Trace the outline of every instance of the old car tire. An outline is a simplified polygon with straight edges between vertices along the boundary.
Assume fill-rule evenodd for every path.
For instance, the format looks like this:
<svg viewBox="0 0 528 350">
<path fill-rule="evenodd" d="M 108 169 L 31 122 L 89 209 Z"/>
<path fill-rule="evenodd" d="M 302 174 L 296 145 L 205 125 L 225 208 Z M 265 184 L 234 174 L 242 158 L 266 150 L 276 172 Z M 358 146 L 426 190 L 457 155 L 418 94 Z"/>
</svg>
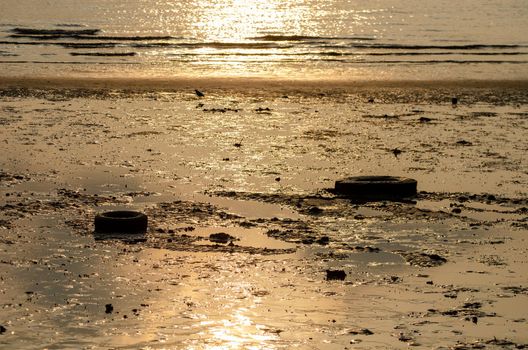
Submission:
<svg viewBox="0 0 528 350">
<path fill-rule="evenodd" d="M 415 196 L 417 192 L 417 181 L 413 179 L 400 177 L 388 176 L 355 176 L 336 181 L 334 191 L 338 194 L 353 198 L 360 200 L 385 200 L 405 198 Z"/>
<path fill-rule="evenodd" d="M 96 215 L 94 223 L 95 223 L 95 232 L 100 233 L 142 233 L 146 232 L 148 224 L 148 219 L 146 215 L 140 212 L 122 210 L 124 211 L 110 211 L 102 213 Z"/>
</svg>

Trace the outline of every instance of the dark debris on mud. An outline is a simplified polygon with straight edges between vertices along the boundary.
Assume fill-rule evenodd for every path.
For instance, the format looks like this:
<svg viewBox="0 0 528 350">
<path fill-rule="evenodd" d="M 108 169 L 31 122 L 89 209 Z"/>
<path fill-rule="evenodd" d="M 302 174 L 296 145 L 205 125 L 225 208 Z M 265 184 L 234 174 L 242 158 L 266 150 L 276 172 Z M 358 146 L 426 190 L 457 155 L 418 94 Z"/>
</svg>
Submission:
<svg viewBox="0 0 528 350">
<path fill-rule="evenodd" d="M 294 92 L 290 90 L 288 94 L 290 98 L 304 97 L 316 98 L 322 101 L 329 100 L 345 101 L 357 103 L 378 103 L 376 104 L 396 103 L 417 104 L 415 103 L 451 104 L 453 96 L 457 96 L 457 105 L 472 105 L 478 103 L 485 103 L 500 106 L 512 104 L 528 104 L 528 93 L 521 87 L 504 88 L 499 90 L 494 88 L 450 87 L 425 88 L 408 86 L 404 88 L 388 87 L 384 88 L 378 86 L 374 87 L 355 87 L 352 94 L 348 88 L 335 88 L 315 89 L 311 87 Z M 162 88 L 158 87 L 146 88 L 115 89 L 101 88 L 52 88 L 5 87 L 0 89 L 0 97 L 23 98 L 39 98 L 51 100 L 65 100 L 77 98 L 105 99 L 118 98 L 127 98 L 140 96 L 154 99 L 166 98 L 167 93 L 189 93 L 188 88 Z M 253 98 L 267 92 L 268 89 L 251 88 L 241 92 L 239 88 L 235 88 L 231 93 L 227 87 L 215 89 L 211 88 L 210 95 L 232 93 L 242 94 Z M 284 98 L 284 88 L 277 88 L 276 93 L 277 98 Z M 256 112 L 272 112 L 266 108 L 256 109 Z"/>
<path fill-rule="evenodd" d="M 490 317 L 495 317 L 498 315 L 493 312 L 486 312 L 481 310 L 483 304 L 479 302 L 468 302 L 459 307 L 447 310 L 428 309 L 427 314 L 428 316 L 439 315 L 453 317 L 462 318 L 473 323 L 477 323 L 479 318 Z"/>
<path fill-rule="evenodd" d="M 163 249 L 178 251 L 203 252 L 243 253 L 269 255 L 278 254 L 289 254 L 295 252 L 295 249 L 281 249 L 259 248 L 248 246 L 240 246 L 235 243 L 235 239 L 221 240 L 215 239 L 217 236 L 204 237 L 189 234 L 198 227 L 218 227 L 239 226 L 244 227 L 245 218 L 227 212 L 211 204 L 185 201 L 176 201 L 168 203 L 160 203 L 145 209 L 145 213 L 149 218 L 149 229 L 145 235 L 111 235 L 95 234 L 96 240 L 101 241 L 131 244 L 140 244 L 141 247 Z M 89 234 L 93 233 L 92 215 L 75 220 L 71 220 L 66 223 L 83 234 Z M 196 244 L 203 241 L 210 241 L 216 244 Z"/>
<path fill-rule="evenodd" d="M 389 201 L 361 202 L 334 194 L 332 189 L 324 189 L 315 193 L 301 194 L 240 192 L 230 191 L 209 191 L 205 193 L 214 196 L 232 198 L 238 200 L 249 200 L 289 206 L 301 214 L 310 216 L 343 217 L 356 217 L 360 219 L 362 215 L 356 215 L 357 209 L 366 207 L 382 211 L 390 215 L 377 218 L 381 220 L 390 221 L 395 219 L 438 220 L 453 218 L 475 224 L 475 220 L 459 215 L 463 208 L 476 212 L 482 212 L 487 211 L 502 214 L 506 213 L 523 214 L 528 213 L 528 198 L 512 198 L 497 196 L 493 194 L 448 193 L 420 191 L 415 198 L 409 199 Z M 417 202 L 426 200 L 439 202 L 445 200 L 452 201 L 452 210 L 432 210 L 416 207 Z M 505 209 L 480 209 L 473 207 L 465 207 L 472 203 L 480 203 L 499 206 Z M 528 218 L 509 221 L 512 226 L 524 227 Z"/>
<path fill-rule="evenodd" d="M 31 179 L 28 175 L 16 174 L 11 174 L 6 172 L 2 170 L 0 170 L 0 183 L 9 183 L 14 182 L 27 181 Z"/>
<path fill-rule="evenodd" d="M 446 263 L 447 259 L 437 254 L 432 253 L 418 252 L 411 252 L 397 251 L 410 265 L 422 267 L 434 267 L 442 265 Z"/>
<path fill-rule="evenodd" d="M 280 205 L 289 206 L 301 214 L 313 216 L 353 217 L 358 208 L 367 206 L 378 209 L 383 209 L 389 212 L 397 211 L 398 215 L 420 216 L 430 214 L 430 212 L 407 205 L 416 203 L 414 202 L 388 202 L 390 201 L 365 203 L 363 202 L 356 202 L 346 197 L 341 197 L 334 194 L 329 190 L 322 190 L 316 193 L 306 194 L 266 193 L 223 191 L 209 191 L 205 193 L 209 195 L 230 198 L 241 200 L 257 201 Z"/>
<path fill-rule="evenodd" d="M 502 288 L 504 291 L 509 292 L 515 295 L 521 294 L 526 295 L 528 295 L 528 287 L 518 286 L 508 286 Z"/>
<path fill-rule="evenodd" d="M 207 227 L 226 227 L 261 228 L 269 237 L 283 241 L 297 244 L 327 246 L 349 251 L 378 252 L 380 248 L 360 245 L 335 244 L 319 225 L 323 221 L 329 218 L 363 220 L 364 216 L 356 214 L 360 208 L 370 208 L 385 214 L 374 217 L 379 221 L 392 222 L 396 220 L 441 220 L 453 218 L 454 214 L 450 212 L 426 210 L 416 207 L 416 202 L 423 199 L 432 200 L 443 200 L 447 198 L 461 204 L 473 201 L 499 204 L 507 206 L 527 206 L 528 199 L 505 198 L 487 194 L 478 195 L 458 193 L 454 194 L 420 192 L 415 201 L 392 202 L 388 201 L 359 204 L 335 195 L 328 191 L 323 190 L 315 193 L 301 194 L 271 193 L 258 193 L 225 191 L 207 192 L 208 195 L 226 197 L 238 200 L 250 200 L 290 207 L 304 217 L 295 219 L 271 217 L 251 219 L 231 213 L 212 204 L 186 201 L 178 201 L 156 204 L 144 209 L 149 218 L 149 229 L 145 237 L 120 237 L 121 242 L 141 245 L 147 247 L 175 250 L 197 251 L 240 252 L 263 254 L 275 254 L 292 253 L 294 249 L 275 249 L 255 248 L 237 245 L 234 240 L 211 242 L 216 244 L 197 244 L 201 240 L 209 240 L 188 233 L 196 228 Z M 90 194 L 85 191 L 60 188 L 51 198 L 39 199 L 24 196 L 13 198 L 0 207 L 1 219 L 0 225 L 7 228 L 12 226 L 13 220 L 30 215 L 60 211 L 68 214 L 67 224 L 81 234 L 93 234 L 93 217 L 97 207 L 106 206 L 128 206 L 132 197 L 153 195 L 146 192 L 130 192 L 107 195 Z M 440 266 L 448 260 L 444 257 L 433 253 L 417 251 L 395 251 L 411 265 L 423 267 Z M 519 207 L 517 211 L 524 213 L 524 207 Z M 473 222 L 458 216 L 458 220 Z M 104 237 L 96 237 L 100 240 L 110 241 Z M 8 174 L 2 173 L 3 178 L 9 178 Z M 520 224 L 522 220 L 513 222 Z"/>
<path fill-rule="evenodd" d="M 499 347 L 503 349 L 528 349 L 528 344 L 524 344 L 518 343 L 505 339 L 494 338 L 492 339 L 475 341 L 470 343 L 464 342 L 457 342 L 455 345 L 450 347 L 449 349 L 454 350 L 468 350 L 481 349 L 485 349 L 489 346 Z"/>
<path fill-rule="evenodd" d="M 476 221 L 462 216 L 457 216 L 464 207 L 464 203 L 482 203 L 499 205 L 505 207 L 507 211 L 489 209 L 489 211 L 499 213 L 513 213 L 524 214 L 528 212 L 528 198 L 510 198 L 497 196 L 490 194 L 420 192 L 414 199 L 395 201 L 358 202 L 346 197 L 335 195 L 330 188 L 313 193 L 305 194 L 267 193 L 240 192 L 230 191 L 209 191 L 205 193 L 209 195 L 230 198 L 238 200 L 248 200 L 288 206 L 302 214 L 314 217 L 318 216 L 333 217 L 356 217 L 361 220 L 362 216 L 355 214 L 359 208 L 366 207 L 379 210 L 391 215 L 378 217 L 379 220 L 391 221 L 395 218 L 404 219 L 429 220 L 441 220 L 455 217 L 459 220 L 470 222 Z M 454 210 L 449 211 L 439 210 L 431 210 L 417 207 L 416 204 L 422 200 L 436 201 L 449 200 L 453 202 Z M 526 223 L 521 219 L 510 222 L 514 226 L 521 226 Z M 476 208 L 471 208 L 472 211 L 484 211 Z M 513 207 L 517 208 L 513 211 L 509 210 Z"/>
</svg>

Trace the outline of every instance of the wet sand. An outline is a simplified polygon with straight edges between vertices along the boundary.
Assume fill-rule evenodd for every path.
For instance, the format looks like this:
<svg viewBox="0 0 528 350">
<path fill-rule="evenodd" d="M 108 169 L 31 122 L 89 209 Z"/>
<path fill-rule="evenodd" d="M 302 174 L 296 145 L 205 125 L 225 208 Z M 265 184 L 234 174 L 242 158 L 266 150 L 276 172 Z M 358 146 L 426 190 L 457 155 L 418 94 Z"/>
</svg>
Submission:
<svg viewBox="0 0 528 350">
<path fill-rule="evenodd" d="M 43 348 L 204 349 L 400 349 L 411 347 L 432 349 L 511 349 L 528 347 L 527 207 L 528 93 L 525 82 L 478 82 L 322 83 L 246 81 L 117 81 L 4 79 L 0 85 L 0 115 L 2 151 L 0 170 L 0 348 L 39 349 Z M 348 175 L 387 174 L 417 178 L 419 195 L 410 201 L 356 203 L 327 192 L 336 180 Z M 143 236 L 110 237 L 93 234 L 93 216 L 106 209 L 144 210 L 149 216 L 149 231 Z M 235 238 L 231 245 L 210 241 L 209 235 L 222 232 Z M 345 279 L 327 280 L 327 271 L 345 271 Z M 195 95 L 194 88 L 204 92 L 203 99 Z"/>
</svg>

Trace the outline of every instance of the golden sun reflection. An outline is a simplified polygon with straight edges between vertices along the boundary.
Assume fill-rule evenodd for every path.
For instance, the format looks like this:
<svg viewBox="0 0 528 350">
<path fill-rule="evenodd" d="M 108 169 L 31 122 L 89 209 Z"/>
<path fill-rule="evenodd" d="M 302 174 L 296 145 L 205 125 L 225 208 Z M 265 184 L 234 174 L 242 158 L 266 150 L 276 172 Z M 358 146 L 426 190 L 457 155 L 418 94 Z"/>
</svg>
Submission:
<svg viewBox="0 0 528 350">
<path fill-rule="evenodd" d="M 247 310 L 243 309 L 235 310 L 230 320 L 221 320 L 219 325 L 210 329 L 211 340 L 218 344 L 209 344 L 205 346 L 205 349 L 213 350 L 214 349 L 271 349 L 271 347 L 264 347 L 263 342 L 268 342 L 277 338 L 271 334 L 267 334 L 260 330 L 252 323 L 251 319 L 242 313 Z"/>
<path fill-rule="evenodd" d="M 268 342 L 278 339 L 276 335 L 270 333 L 266 333 L 264 328 L 254 324 L 248 316 L 243 314 L 248 310 L 245 308 L 240 308 L 233 311 L 230 319 L 224 319 L 209 325 L 208 344 L 204 344 L 204 349 L 210 350 L 231 349 L 274 349 L 274 347 L 270 346 Z"/>
<path fill-rule="evenodd" d="M 289 33 L 302 33 L 301 23 L 310 14 L 306 6 L 302 6 L 302 1 L 298 0 L 285 2 L 280 0 L 241 0 L 219 1 L 199 2 L 191 6 L 196 10 L 194 26 L 194 37 L 223 42 L 238 42 L 264 34 Z"/>
</svg>

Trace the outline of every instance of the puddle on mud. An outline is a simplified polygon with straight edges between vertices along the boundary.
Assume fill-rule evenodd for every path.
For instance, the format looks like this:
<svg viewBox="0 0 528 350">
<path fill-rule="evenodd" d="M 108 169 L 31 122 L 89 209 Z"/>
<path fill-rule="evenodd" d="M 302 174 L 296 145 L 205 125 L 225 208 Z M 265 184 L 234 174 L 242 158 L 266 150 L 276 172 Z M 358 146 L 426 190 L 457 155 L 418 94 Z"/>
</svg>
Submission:
<svg viewBox="0 0 528 350">
<path fill-rule="evenodd" d="M 451 213 L 477 221 L 487 221 L 492 222 L 496 221 L 521 220 L 526 216 L 523 207 L 510 207 L 493 203 L 469 202 L 464 201 L 464 202 L 448 199 L 438 201 L 426 200 L 418 201 L 417 206 L 418 208 L 432 211 L 440 211 L 448 213 Z"/>
<path fill-rule="evenodd" d="M 239 200 L 219 197 L 207 196 L 197 196 L 196 199 L 207 202 L 214 205 L 225 208 L 229 211 L 241 216 L 243 216 L 249 219 L 264 218 L 274 218 L 272 217 L 283 218 L 298 219 L 301 217 L 298 212 L 285 206 L 271 204 L 262 202 L 246 200 Z"/>
<path fill-rule="evenodd" d="M 296 249 L 298 245 L 271 238 L 265 234 L 265 230 L 260 228 L 221 227 L 199 227 L 192 231 L 191 235 L 203 238 L 203 239 L 195 242 L 194 244 L 203 245 L 216 245 L 220 243 L 209 240 L 210 235 L 220 233 L 225 233 L 233 237 L 232 243 L 239 246 L 248 247 L 274 249 Z"/>
</svg>

